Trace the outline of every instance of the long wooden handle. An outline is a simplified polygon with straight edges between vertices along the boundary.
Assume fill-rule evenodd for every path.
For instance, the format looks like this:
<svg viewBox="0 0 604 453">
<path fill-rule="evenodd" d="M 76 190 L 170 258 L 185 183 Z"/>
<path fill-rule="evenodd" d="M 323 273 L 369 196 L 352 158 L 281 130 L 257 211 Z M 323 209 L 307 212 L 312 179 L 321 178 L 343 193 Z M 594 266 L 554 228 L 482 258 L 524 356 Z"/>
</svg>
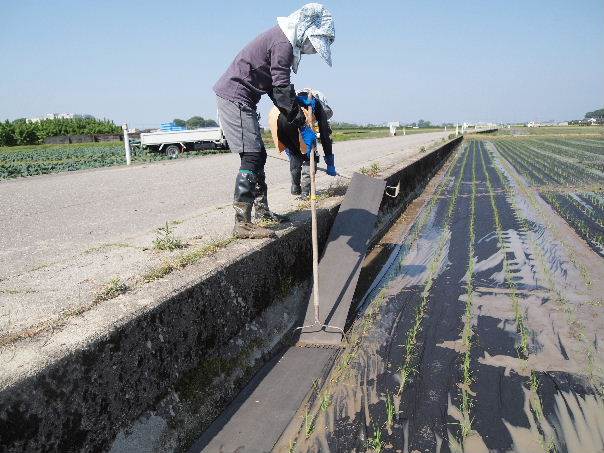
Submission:
<svg viewBox="0 0 604 453">
<path fill-rule="evenodd" d="M 313 299 L 315 323 L 320 325 L 319 312 L 320 303 L 319 294 L 319 273 L 318 269 L 319 265 L 318 236 L 316 205 L 315 159 L 316 141 L 315 143 L 310 151 L 310 166 L 311 188 L 310 198 L 311 216 L 312 241 L 313 267 Z M 312 107 L 308 106 L 308 111 L 307 122 L 308 126 L 312 128 L 312 118 L 313 116 Z M 309 100 L 313 99 L 310 92 L 308 95 Z"/>
</svg>

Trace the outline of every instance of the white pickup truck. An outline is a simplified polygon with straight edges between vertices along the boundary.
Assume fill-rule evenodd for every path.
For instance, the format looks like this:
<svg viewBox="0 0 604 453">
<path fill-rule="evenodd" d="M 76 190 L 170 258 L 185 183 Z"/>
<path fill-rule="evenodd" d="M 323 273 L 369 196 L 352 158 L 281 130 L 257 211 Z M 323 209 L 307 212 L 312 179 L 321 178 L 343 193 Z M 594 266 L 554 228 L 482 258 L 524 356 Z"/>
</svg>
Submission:
<svg viewBox="0 0 604 453">
<path fill-rule="evenodd" d="M 195 150 L 220 149 L 228 149 L 228 144 L 220 127 L 208 127 L 190 130 L 168 131 L 159 130 L 140 134 L 140 146 L 156 152 L 163 152 L 168 156 L 172 158 L 177 158 L 180 152 Z"/>
</svg>

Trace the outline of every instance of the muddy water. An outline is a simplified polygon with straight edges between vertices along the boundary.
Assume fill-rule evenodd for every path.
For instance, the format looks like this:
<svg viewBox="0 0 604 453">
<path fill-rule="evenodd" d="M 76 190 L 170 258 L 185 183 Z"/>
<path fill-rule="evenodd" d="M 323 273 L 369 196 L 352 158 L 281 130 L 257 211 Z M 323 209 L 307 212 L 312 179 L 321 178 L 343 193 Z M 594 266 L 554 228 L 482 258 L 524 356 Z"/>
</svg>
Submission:
<svg viewBox="0 0 604 453">
<path fill-rule="evenodd" d="M 352 345 L 345 351 L 314 406 L 305 410 L 306 422 L 297 419 L 292 422 L 302 427 L 296 439 L 286 439 L 294 451 L 443 451 L 531 451 L 603 452 L 604 446 L 603 355 L 598 335 L 604 332 L 604 314 L 597 302 L 604 289 L 604 260 L 592 252 L 586 244 L 573 242 L 563 223 L 540 199 L 526 197 L 522 182 L 492 144 L 473 141 L 458 151 L 428 204 L 418 214 L 390 268 L 372 294 L 366 310 L 355 323 Z M 473 257 L 469 257 L 470 227 L 474 228 Z M 464 326 L 471 331 L 470 341 L 462 341 Z M 402 368 L 409 371 L 402 387 Z M 469 373 L 463 373 L 464 359 L 469 365 Z M 467 283 L 473 282 L 470 296 Z M 475 263 L 470 274 L 470 259 Z"/>
</svg>

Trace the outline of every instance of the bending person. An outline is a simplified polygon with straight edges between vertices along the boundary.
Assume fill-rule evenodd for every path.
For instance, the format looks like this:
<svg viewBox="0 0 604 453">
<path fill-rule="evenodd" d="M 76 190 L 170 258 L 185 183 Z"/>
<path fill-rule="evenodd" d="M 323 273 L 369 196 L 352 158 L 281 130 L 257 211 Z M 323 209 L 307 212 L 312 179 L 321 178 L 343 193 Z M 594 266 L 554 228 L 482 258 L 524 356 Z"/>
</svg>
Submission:
<svg viewBox="0 0 604 453">
<path fill-rule="evenodd" d="M 284 151 L 289 156 L 291 180 L 292 180 L 291 191 L 292 195 L 300 195 L 304 200 L 310 196 L 310 152 L 297 128 L 290 124 L 285 117 L 277 108 L 273 107 L 269 113 L 269 125 L 275 146 L 280 152 Z M 312 118 L 304 111 L 310 124 L 315 132 L 319 132 L 319 136 L 327 166 L 327 173 L 331 176 L 337 176 L 332 148 L 331 131 L 328 120 L 334 114 L 325 97 L 321 92 L 310 89 L 304 89 L 298 93 L 297 99 L 300 106 L 304 108 L 312 106 Z M 309 91 L 313 97 L 309 103 L 308 96 Z M 319 161 L 317 152 L 316 154 L 315 163 Z"/>
<path fill-rule="evenodd" d="M 261 238 L 274 236 L 274 232 L 251 222 L 251 212 L 254 205 L 256 219 L 268 219 L 282 221 L 283 217 L 277 215 L 270 211 L 268 204 L 266 178 L 264 170 L 267 155 L 262 139 L 256 107 L 262 95 L 268 94 L 274 104 L 284 116 L 287 122 L 300 131 L 306 144 L 310 147 L 316 142 L 316 134 L 306 123 L 305 117 L 296 99 L 296 93 L 290 79 L 291 71 L 297 73 L 302 54 L 319 53 L 331 67 L 331 56 L 330 47 L 336 37 L 331 13 L 320 4 L 310 3 L 286 17 L 277 18 L 278 25 L 261 34 L 244 48 L 235 58 L 227 70 L 214 86 L 220 123 L 231 150 L 239 154 L 241 161 L 240 168 L 236 178 L 234 195 L 235 223 L 233 235 L 239 238 Z"/>
</svg>

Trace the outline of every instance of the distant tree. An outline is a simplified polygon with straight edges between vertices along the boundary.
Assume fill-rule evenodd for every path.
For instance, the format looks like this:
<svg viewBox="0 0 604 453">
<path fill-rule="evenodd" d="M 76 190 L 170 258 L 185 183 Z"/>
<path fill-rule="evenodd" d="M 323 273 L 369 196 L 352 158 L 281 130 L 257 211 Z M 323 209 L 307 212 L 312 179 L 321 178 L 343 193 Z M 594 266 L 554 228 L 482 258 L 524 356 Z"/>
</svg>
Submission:
<svg viewBox="0 0 604 453">
<path fill-rule="evenodd" d="M 420 119 L 417 124 L 418 127 L 421 128 L 428 128 L 432 126 L 430 121 L 426 121 L 422 119 Z"/>
<path fill-rule="evenodd" d="M 14 127 L 10 121 L 6 120 L 4 123 L 0 123 L 0 146 L 13 146 L 17 144 L 14 132 Z"/>
<path fill-rule="evenodd" d="M 361 126 L 357 124 L 353 123 L 343 122 L 332 122 L 331 125 L 332 129 L 347 129 L 360 128 Z"/>
<path fill-rule="evenodd" d="M 176 119 L 173 120 L 173 123 L 177 126 L 182 127 L 186 127 L 186 121 L 181 119 L 176 118 Z"/>
<path fill-rule="evenodd" d="M 596 110 L 595 111 L 586 113 L 585 116 L 586 119 L 591 118 L 596 118 L 596 119 L 600 118 L 604 118 L 604 108 Z"/>
<path fill-rule="evenodd" d="M 40 141 L 40 137 L 37 130 L 35 123 L 17 122 L 14 126 L 14 136 L 16 140 L 17 145 L 27 145 L 38 144 Z"/>
<path fill-rule="evenodd" d="M 193 116 L 186 121 L 186 127 L 189 129 L 194 129 L 202 127 L 204 127 L 205 121 L 202 117 L 198 116 Z"/>
<path fill-rule="evenodd" d="M 36 144 L 40 143 L 47 137 L 62 135 L 97 134 L 113 134 L 121 132 L 121 128 L 109 120 L 105 119 L 101 120 L 90 117 L 78 117 L 71 119 L 58 118 L 56 119 L 47 119 L 36 122 L 28 122 L 22 118 L 12 121 L 14 122 L 6 121 L 0 124 L 0 146 L 7 146 Z"/>
<path fill-rule="evenodd" d="M 205 119 L 199 116 L 193 116 L 186 121 L 186 127 L 189 129 L 194 129 L 202 127 L 214 127 L 218 126 L 214 120 L 210 119 Z"/>
</svg>

